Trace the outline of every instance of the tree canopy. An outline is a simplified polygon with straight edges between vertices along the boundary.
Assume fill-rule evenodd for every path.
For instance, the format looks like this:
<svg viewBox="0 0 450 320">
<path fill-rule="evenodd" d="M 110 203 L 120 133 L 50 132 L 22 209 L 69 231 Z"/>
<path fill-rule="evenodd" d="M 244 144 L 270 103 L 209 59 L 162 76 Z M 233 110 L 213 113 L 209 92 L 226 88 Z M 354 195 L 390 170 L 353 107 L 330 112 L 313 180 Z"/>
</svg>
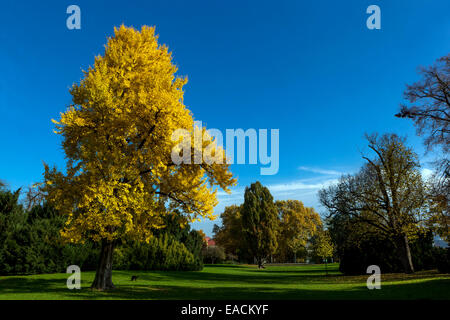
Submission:
<svg viewBox="0 0 450 320">
<path fill-rule="evenodd" d="M 176 76 L 177 68 L 172 61 L 172 56 L 167 47 L 158 43 L 154 28 L 145 26 L 140 31 L 123 26 L 114 29 L 114 36 L 109 38 L 103 55 L 95 58 L 94 65 L 87 70 L 79 84 L 74 84 L 70 91 L 74 103 L 63 113 L 58 121 L 53 120 L 56 125 L 56 133 L 62 136 L 62 146 L 67 159 L 67 168 L 65 173 L 45 165 L 45 183 L 42 188 L 47 194 L 47 200 L 68 218 L 61 236 L 71 242 L 82 242 L 88 238 L 109 245 L 115 240 L 124 237 L 147 241 L 152 237 L 152 230 L 163 225 L 162 216 L 178 208 L 191 222 L 199 217 L 213 218 L 213 208 L 217 204 L 216 188 L 227 190 L 235 181 L 226 163 L 175 164 L 170 156 L 178 141 L 173 141 L 172 133 L 181 128 L 193 133 L 193 119 L 191 113 L 183 103 L 183 87 L 188 79 Z M 202 145 L 191 144 L 193 148 L 215 148 L 213 140 L 205 134 Z M 101 252 L 109 259 L 111 248 Z M 223 149 L 216 147 L 217 151 L 225 155 Z M 193 155 L 204 150 L 193 150 Z"/>
<path fill-rule="evenodd" d="M 277 247 L 277 211 L 270 191 L 259 182 L 255 182 L 245 189 L 244 200 L 242 207 L 242 225 L 245 238 L 248 243 L 250 251 L 255 258 L 259 267 L 263 267 L 264 263 L 268 256 L 274 253 Z"/>
<path fill-rule="evenodd" d="M 407 238 L 414 236 L 423 221 L 429 218 L 426 197 L 426 188 L 418 169 L 419 165 L 416 154 L 406 145 L 403 139 L 394 134 L 385 134 L 380 137 L 377 135 L 367 136 L 369 147 L 375 155 L 373 158 L 362 156 L 367 162 L 357 174 L 342 177 L 338 183 L 320 191 L 319 195 L 320 201 L 329 212 L 330 216 L 337 215 L 346 215 L 357 218 L 361 222 L 366 223 L 374 227 L 376 231 L 390 238 L 397 247 L 406 272 L 414 272 Z"/>
<path fill-rule="evenodd" d="M 438 145 L 442 146 L 445 152 L 448 152 L 450 147 L 450 54 L 437 60 L 433 66 L 420 68 L 421 79 L 415 83 L 407 86 L 404 94 L 405 98 L 409 101 L 410 105 L 402 104 L 400 111 L 396 116 L 403 118 L 408 118 L 413 120 L 417 128 L 418 134 L 426 136 L 425 142 L 426 146 L 430 149 Z"/>
<path fill-rule="evenodd" d="M 322 225 L 320 217 L 314 209 L 310 207 L 305 207 L 301 201 L 297 200 L 280 200 L 275 202 L 278 211 L 279 227 L 278 243 L 279 245 L 278 253 L 285 261 L 286 259 L 292 251 L 294 253 L 295 261 L 297 257 L 297 253 L 301 250 L 306 250 L 306 246 L 308 242 Z"/>
<path fill-rule="evenodd" d="M 396 116 L 413 120 L 417 129 L 417 133 L 425 137 L 425 144 L 428 150 L 439 149 L 442 153 L 435 162 L 435 171 L 432 182 L 432 188 L 430 193 L 433 200 L 435 209 L 441 212 L 433 218 L 439 235 L 448 241 L 450 240 L 450 160 L 448 156 L 450 145 L 450 53 L 442 58 L 438 59 L 434 65 L 420 69 L 421 79 L 412 85 L 407 85 L 404 95 L 410 104 L 409 106 L 405 104 L 401 105 L 400 111 Z"/>
</svg>

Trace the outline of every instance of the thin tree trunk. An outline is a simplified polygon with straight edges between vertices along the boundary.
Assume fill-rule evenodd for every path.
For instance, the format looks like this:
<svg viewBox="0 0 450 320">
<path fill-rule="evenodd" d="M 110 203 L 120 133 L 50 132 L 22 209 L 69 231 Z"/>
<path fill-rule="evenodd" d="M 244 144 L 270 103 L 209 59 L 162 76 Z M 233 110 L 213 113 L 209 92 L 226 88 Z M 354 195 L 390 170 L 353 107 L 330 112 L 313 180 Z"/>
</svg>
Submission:
<svg viewBox="0 0 450 320">
<path fill-rule="evenodd" d="M 401 235 L 398 239 L 397 245 L 399 250 L 400 258 L 401 261 L 404 269 L 404 272 L 408 274 L 410 273 L 414 273 L 414 269 L 412 261 L 411 253 L 408 239 L 406 235 Z"/>
<path fill-rule="evenodd" d="M 92 289 L 101 290 L 107 290 L 114 289 L 115 287 L 112 282 L 112 269 L 113 255 L 114 245 L 112 241 L 102 240 L 102 244 L 101 249 L 99 261 L 97 268 L 95 277 L 94 281 L 91 286 Z"/>
</svg>

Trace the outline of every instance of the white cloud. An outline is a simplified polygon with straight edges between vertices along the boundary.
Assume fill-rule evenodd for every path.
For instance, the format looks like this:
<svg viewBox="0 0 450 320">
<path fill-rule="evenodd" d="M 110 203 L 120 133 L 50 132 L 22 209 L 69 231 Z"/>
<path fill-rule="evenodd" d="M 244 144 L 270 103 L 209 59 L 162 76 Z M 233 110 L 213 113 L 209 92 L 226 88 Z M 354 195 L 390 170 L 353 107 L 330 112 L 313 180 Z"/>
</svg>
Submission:
<svg viewBox="0 0 450 320">
<path fill-rule="evenodd" d="M 427 180 L 428 179 L 433 175 L 434 171 L 430 169 L 426 168 L 422 168 L 421 170 L 421 174 L 423 178 L 423 179 Z"/>
<path fill-rule="evenodd" d="M 313 178 L 296 180 L 290 182 L 264 185 L 269 189 L 275 200 L 285 200 L 289 199 L 302 201 L 306 207 L 313 207 L 320 213 L 321 207 L 318 200 L 317 193 L 320 189 L 328 186 L 338 181 L 336 178 L 328 179 L 324 177 Z M 244 200 L 245 187 L 236 187 L 231 189 L 231 195 L 219 190 L 217 193 L 219 204 L 215 207 L 214 214 L 218 216 L 224 211 L 225 207 L 235 204 L 238 205 L 242 204 Z M 214 224 L 222 225 L 219 217 L 218 219 L 211 221 L 204 219 L 200 222 L 196 222 L 191 226 L 196 229 L 202 229 L 208 236 L 212 236 L 212 229 Z"/>
<path fill-rule="evenodd" d="M 288 182 L 272 184 L 264 185 L 269 189 L 275 200 L 285 200 L 290 199 L 302 201 L 305 206 L 313 207 L 320 213 L 322 208 L 318 200 L 317 194 L 319 190 L 338 182 L 338 176 L 344 173 L 337 171 L 306 167 L 299 167 L 300 170 L 321 174 L 319 176 L 303 179 L 293 180 Z M 225 207 L 233 204 L 240 205 L 244 200 L 245 187 L 236 187 L 231 189 L 231 195 L 221 190 L 217 192 L 219 204 L 215 209 L 215 214 L 220 215 L 223 211 Z M 220 224 L 222 220 L 218 219 L 212 222 L 205 220 L 194 224 L 193 227 L 204 230 L 209 235 L 211 235 L 213 223 Z M 422 168 L 421 173 L 424 179 L 428 178 L 433 174 L 433 170 L 426 168 Z"/>
<path fill-rule="evenodd" d="M 321 207 L 318 200 L 317 193 L 319 190 L 339 181 L 335 178 L 328 178 L 324 176 L 319 177 L 301 179 L 283 183 L 272 184 L 264 185 L 269 189 L 275 200 L 285 200 L 289 199 L 302 201 L 306 207 L 314 207 L 320 214 L 320 209 Z M 245 187 L 236 187 L 231 189 L 231 193 L 229 194 L 221 190 L 217 192 L 218 204 L 214 210 L 214 214 L 218 216 L 224 211 L 225 207 L 235 204 L 238 205 L 242 204 L 244 200 Z M 212 221 L 203 218 L 201 222 L 196 222 L 191 226 L 196 229 L 202 229 L 207 235 L 212 236 L 212 229 L 214 224 L 221 224 L 220 218 Z"/>
<path fill-rule="evenodd" d="M 327 175 L 341 175 L 344 173 L 335 170 L 331 170 L 325 169 L 308 167 L 304 166 L 301 166 L 297 169 L 304 171 L 306 171 L 320 174 Z"/>
<path fill-rule="evenodd" d="M 289 192 L 301 190 L 305 190 L 318 189 L 322 188 L 328 185 L 337 181 L 337 179 L 329 179 L 318 183 L 308 183 L 303 180 L 300 180 L 288 183 L 280 184 L 269 185 L 267 186 L 272 193 L 284 192 L 289 191 Z"/>
<path fill-rule="evenodd" d="M 315 198 L 318 190 L 337 182 L 339 180 L 335 178 L 330 179 L 318 178 L 314 178 L 312 179 L 302 179 L 284 183 L 273 184 L 265 185 L 269 190 L 275 199 L 282 199 L 288 196 L 292 196 L 292 199 L 302 200 L 302 196 L 310 198 Z M 221 208 L 223 204 L 239 204 L 243 202 L 245 189 L 244 187 L 239 187 L 232 189 L 231 194 L 227 194 L 226 192 L 220 191 L 217 194 L 219 202 L 219 207 Z"/>
</svg>

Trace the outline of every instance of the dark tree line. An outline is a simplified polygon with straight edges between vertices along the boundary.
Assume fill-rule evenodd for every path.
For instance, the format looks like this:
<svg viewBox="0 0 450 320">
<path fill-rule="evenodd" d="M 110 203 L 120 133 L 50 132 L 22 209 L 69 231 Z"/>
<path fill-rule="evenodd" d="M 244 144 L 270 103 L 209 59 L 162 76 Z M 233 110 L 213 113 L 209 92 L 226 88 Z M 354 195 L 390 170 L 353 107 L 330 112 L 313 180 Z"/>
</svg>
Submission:
<svg viewBox="0 0 450 320">
<path fill-rule="evenodd" d="M 46 203 L 28 202 L 24 206 L 19 199 L 21 189 L 14 192 L 7 190 L 4 186 L 0 188 L 0 275 L 65 272 L 69 265 L 77 265 L 84 271 L 93 270 L 97 267 L 100 245 L 87 240 L 84 244 L 68 244 L 62 241 L 60 233 L 65 221 L 65 217 L 61 216 L 54 208 Z M 114 269 L 141 270 L 201 270 L 203 266 L 201 252 L 204 238 L 197 231 L 193 230 L 187 224 L 184 228 L 180 227 L 185 219 L 179 214 L 165 216 L 165 228 L 154 230 L 154 237 L 147 243 L 140 243 L 129 239 L 117 244 L 117 253 L 113 261 Z"/>
<path fill-rule="evenodd" d="M 433 205 L 434 201 L 429 194 L 429 190 L 421 175 L 416 154 L 405 143 L 405 139 L 393 134 L 386 134 L 381 137 L 377 135 L 367 136 L 369 147 L 374 156 L 363 156 L 366 162 L 357 174 L 342 176 L 338 183 L 319 191 L 320 201 L 329 213 L 327 220 L 328 229 L 336 248 L 336 252 L 340 262 L 340 270 L 346 273 L 362 274 L 369 265 L 377 264 L 386 272 L 400 272 L 411 273 L 416 270 L 431 269 L 440 265 L 448 265 L 448 259 L 444 249 L 433 248 L 434 237 L 433 232 L 437 230 L 433 223 L 433 218 L 441 212 Z M 438 267 L 443 271 L 447 267 Z"/>
</svg>

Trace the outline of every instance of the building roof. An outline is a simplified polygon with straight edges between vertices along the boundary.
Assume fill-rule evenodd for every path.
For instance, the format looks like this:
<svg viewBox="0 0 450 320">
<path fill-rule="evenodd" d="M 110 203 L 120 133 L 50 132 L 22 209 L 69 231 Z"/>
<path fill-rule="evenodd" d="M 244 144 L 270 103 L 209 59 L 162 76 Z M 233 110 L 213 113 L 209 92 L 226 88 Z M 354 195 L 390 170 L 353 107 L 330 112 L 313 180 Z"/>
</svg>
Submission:
<svg viewBox="0 0 450 320">
<path fill-rule="evenodd" d="M 205 237 L 205 241 L 207 244 L 207 246 L 214 246 L 216 245 L 214 240 L 213 239 L 209 237 Z"/>
</svg>

